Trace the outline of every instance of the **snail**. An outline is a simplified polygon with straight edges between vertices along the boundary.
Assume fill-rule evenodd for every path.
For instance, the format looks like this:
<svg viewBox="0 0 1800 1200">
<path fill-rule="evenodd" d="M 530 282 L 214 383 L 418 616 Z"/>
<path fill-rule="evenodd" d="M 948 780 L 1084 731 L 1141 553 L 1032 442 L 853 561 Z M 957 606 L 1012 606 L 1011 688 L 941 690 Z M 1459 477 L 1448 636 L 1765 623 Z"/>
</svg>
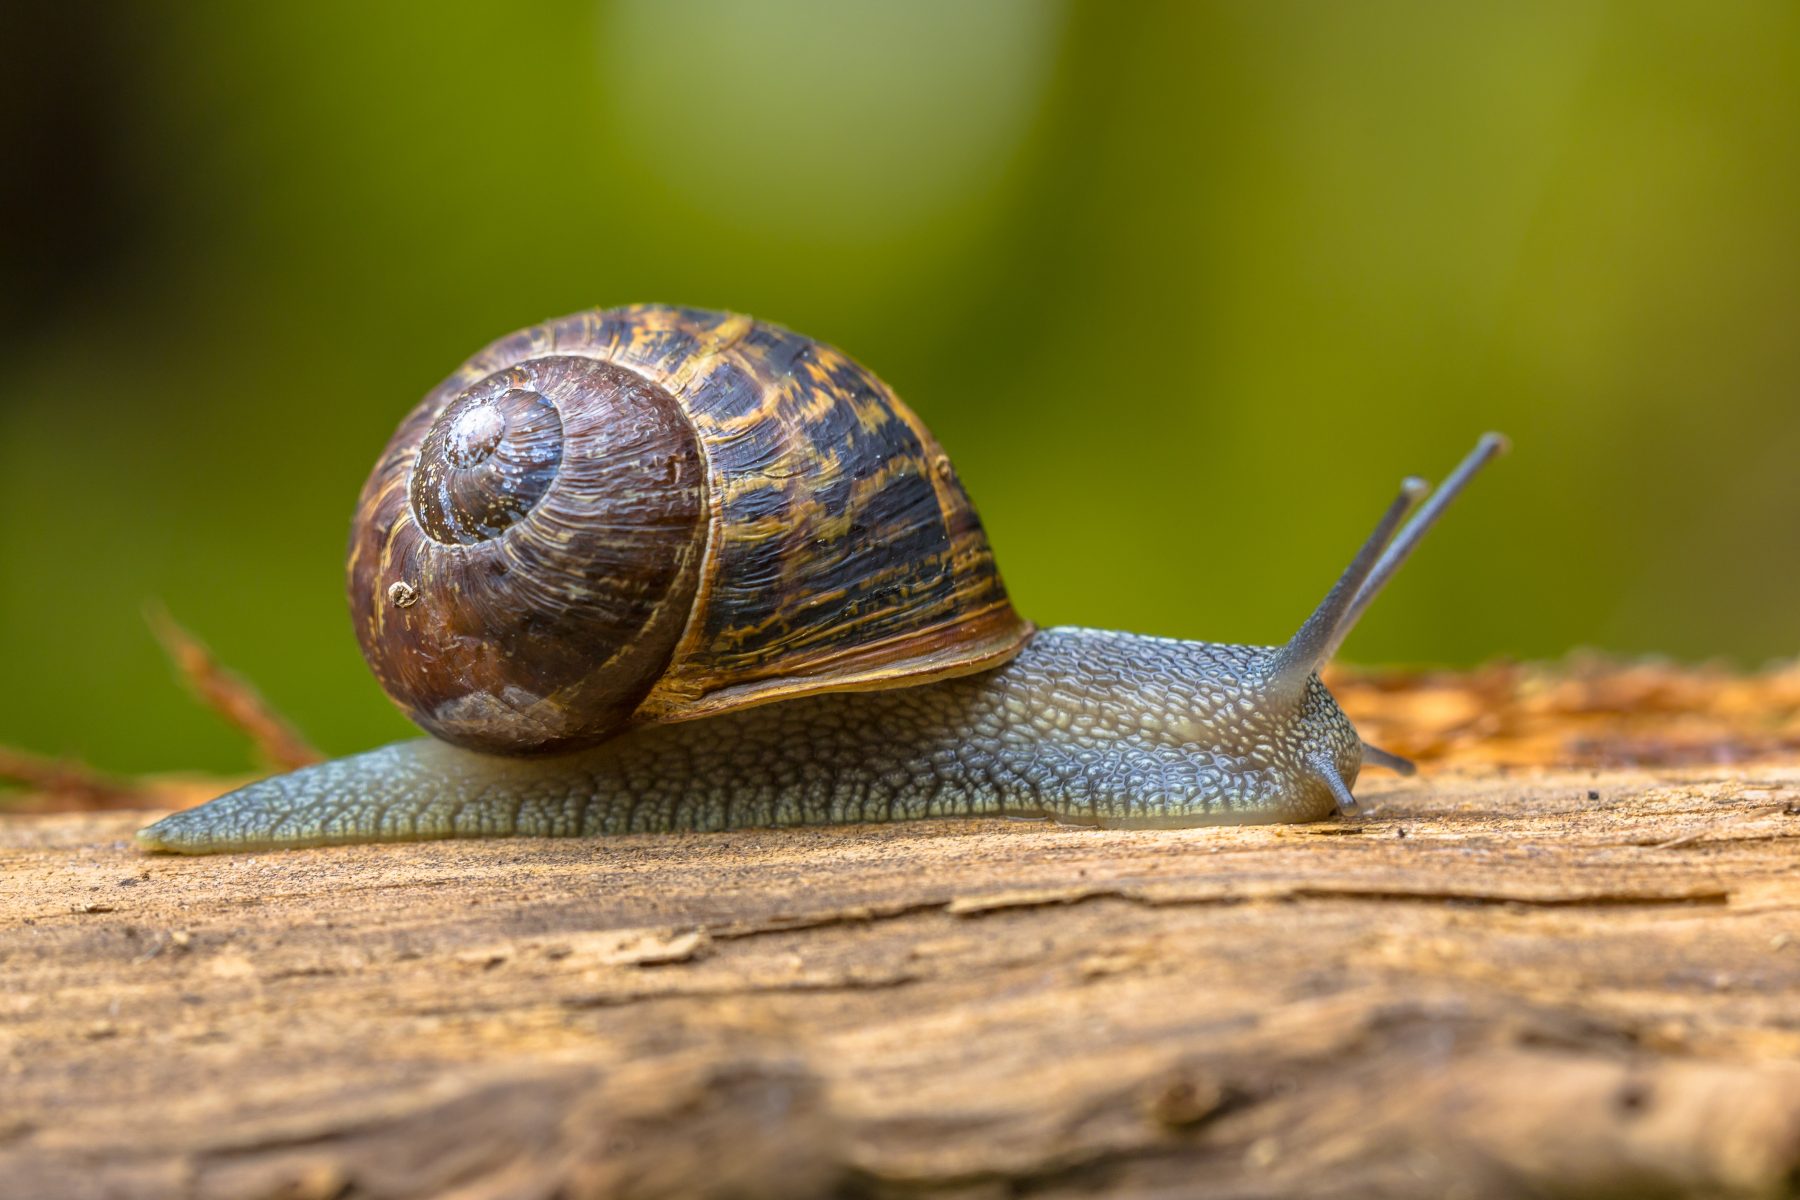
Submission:
<svg viewBox="0 0 1800 1200">
<path fill-rule="evenodd" d="M 457 370 L 406 417 L 362 490 L 347 563 L 352 614 L 364 655 L 387 694 L 431 735 L 259 781 L 140 831 L 146 849 L 192 853 L 471 836 L 592 835 L 988 815 L 1042 817 L 1098 827 L 1307 822 L 1354 808 L 1352 789 L 1365 762 L 1411 773 L 1411 763 L 1363 743 L 1317 675 L 1365 609 L 1503 439 L 1486 434 L 1436 492 L 1411 477 L 1325 599 L 1284 646 L 1203 643 L 1080 628 L 1037 629 L 1014 612 L 980 522 L 949 460 L 920 420 L 877 378 L 834 348 L 745 316 L 652 305 L 584 312 L 500 338 Z"/>
</svg>

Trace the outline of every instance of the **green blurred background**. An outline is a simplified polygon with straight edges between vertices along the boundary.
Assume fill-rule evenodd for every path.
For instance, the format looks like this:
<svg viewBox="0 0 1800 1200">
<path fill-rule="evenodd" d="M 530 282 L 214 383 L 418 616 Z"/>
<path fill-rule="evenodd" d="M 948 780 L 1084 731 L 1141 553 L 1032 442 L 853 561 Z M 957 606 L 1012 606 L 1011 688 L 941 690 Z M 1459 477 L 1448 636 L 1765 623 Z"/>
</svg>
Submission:
<svg viewBox="0 0 1800 1200">
<path fill-rule="evenodd" d="M 126 769 L 248 766 L 242 742 L 182 695 L 140 615 L 155 597 L 334 753 L 405 733 L 359 660 L 341 597 L 341 557 L 355 492 L 401 414 L 464 357 L 500 332 L 590 305 L 656 299 L 747 311 L 842 346 L 896 386 L 948 445 L 985 518 L 1017 602 L 1034 619 L 1230 641 L 1283 639 L 1318 598 L 1408 471 L 1438 476 L 1488 427 L 1511 433 L 1516 449 L 1469 495 L 1348 644 L 1352 660 L 1463 663 L 1592 647 L 1755 662 L 1800 651 L 1800 8 L 1790 3 L 1055 3 L 1044 0 L 476 5 L 313 2 L 303 5 L 26 3 L 0 9 L 9 66 L 0 82 L 0 344 L 0 742 Z"/>
</svg>

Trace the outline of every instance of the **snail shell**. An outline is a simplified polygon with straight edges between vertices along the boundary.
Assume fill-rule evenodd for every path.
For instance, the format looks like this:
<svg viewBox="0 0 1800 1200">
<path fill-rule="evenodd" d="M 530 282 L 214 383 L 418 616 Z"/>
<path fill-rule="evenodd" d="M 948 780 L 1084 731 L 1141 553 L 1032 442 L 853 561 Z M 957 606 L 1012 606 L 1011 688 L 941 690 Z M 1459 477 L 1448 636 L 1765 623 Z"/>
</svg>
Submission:
<svg viewBox="0 0 1800 1200">
<path fill-rule="evenodd" d="M 364 487 L 353 528 L 348 573 L 353 618 L 364 655 L 389 696 L 430 733 L 476 750 L 522 753 L 562 750 L 600 742 L 633 725 L 684 720 L 809 693 L 908 685 L 979 671 L 1010 660 L 1034 632 L 1012 609 L 981 525 L 947 458 L 918 418 L 876 377 L 833 348 L 744 316 L 662 306 L 587 311 L 498 339 L 435 388 L 404 420 Z"/>
</svg>

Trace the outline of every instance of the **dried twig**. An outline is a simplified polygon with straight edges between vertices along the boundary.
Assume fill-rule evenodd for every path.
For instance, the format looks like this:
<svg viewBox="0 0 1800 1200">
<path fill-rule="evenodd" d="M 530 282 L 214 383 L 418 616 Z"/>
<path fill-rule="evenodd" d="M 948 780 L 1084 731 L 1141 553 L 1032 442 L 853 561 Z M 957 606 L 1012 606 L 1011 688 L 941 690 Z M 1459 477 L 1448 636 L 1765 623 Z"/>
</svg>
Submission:
<svg viewBox="0 0 1800 1200">
<path fill-rule="evenodd" d="M 22 785 L 30 791 L 57 800 L 70 807 L 85 808 L 135 807 L 143 802 L 145 791 L 138 783 L 107 774 L 81 763 L 47 758 L 0 746 L 0 779 Z"/>
<path fill-rule="evenodd" d="M 320 761 L 325 757 L 307 742 L 297 729 L 271 707 L 249 682 L 219 664 L 208 647 L 181 626 L 159 604 L 147 605 L 145 617 L 174 665 L 198 699 L 251 739 L 262 759 L 286 771 Z"/>
<path fill-rule="evenodd" d="M 242 778 L 191 774 L 118 776 L 74 760 L 60 760 L 0 746 L 0 787 L 18 784 L 17 794 L 0 791 L 0 813 L 12 814 L 133 809 L 160 809 L 185 808 L 204 801 L 245 782 Z"/>
<path fill-rule="evenodd" d="M 120 777 L 77 761 L 52 759 L 0 745 L 0 782 L 22 785 L 26 796 L 4 802 L 9 811 L 39 811 L 183 807 L 206 799 L 237 781 L 204 777 Z M 196 698 L 251 739 L 261 757 L 273 766 L 286 770 L 320 761 L 323 756 L 245 680 L 221 666 L 208 648 L 173 620 L 158 604 L 146 607 L 146 620 Z"/>
</svg>

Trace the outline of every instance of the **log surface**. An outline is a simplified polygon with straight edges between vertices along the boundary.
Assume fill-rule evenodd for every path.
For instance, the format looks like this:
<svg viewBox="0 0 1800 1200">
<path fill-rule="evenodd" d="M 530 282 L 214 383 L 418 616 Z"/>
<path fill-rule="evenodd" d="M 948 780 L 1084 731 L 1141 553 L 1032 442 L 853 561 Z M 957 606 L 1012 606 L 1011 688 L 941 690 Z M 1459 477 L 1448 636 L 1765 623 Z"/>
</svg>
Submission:
<svg viewBox="0 0 1800 1200">
<path fill-rule="evenodd" d="M 1309 827 L 1136 832 L 988 822 L 329 849 L 195 860 L 145 856 L 128 839 L 152 813 L 53 813 L 0 818 L 0 1175 L 6 1195 L 151 1197 L 1290 1196 L 1788 1195 L 1800 1176 L 1800 761 L 1622 771 L 1441 766 L 1414 780 L 1364 779 L 1362 816 Z"/>
</svg>

